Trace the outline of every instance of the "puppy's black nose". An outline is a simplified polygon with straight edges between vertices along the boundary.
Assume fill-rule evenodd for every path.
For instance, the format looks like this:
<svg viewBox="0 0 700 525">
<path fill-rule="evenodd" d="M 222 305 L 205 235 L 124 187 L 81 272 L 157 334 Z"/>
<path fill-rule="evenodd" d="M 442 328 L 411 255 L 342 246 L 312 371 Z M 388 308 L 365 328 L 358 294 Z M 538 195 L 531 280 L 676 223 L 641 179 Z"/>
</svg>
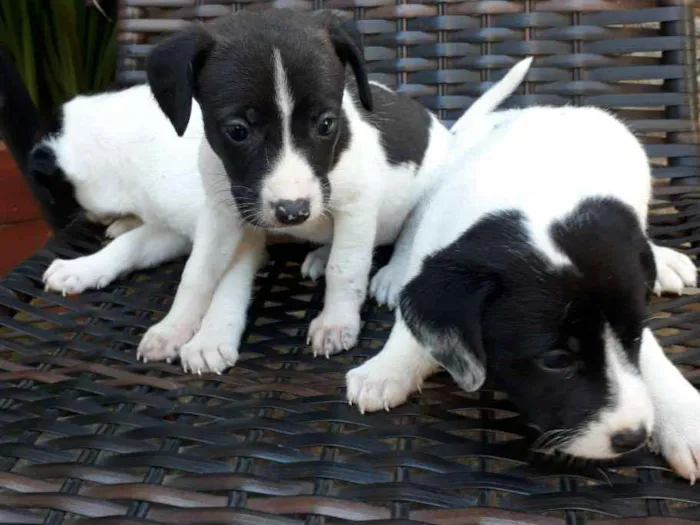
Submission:
<svg viewBox="0 0 700 525">
<path fill-rule="evenodd" d="M 279 222 L 288 225 L 294 225 L 302 223 L 307 220 L 310 214 L 310 202 L 306 199 L 298 199 L 294 200 L 281 200 L 274 203 L 275 215 Z"/>
<path fill-rule="evenodd" d="M 622 453 L 629 452 L 638 448 L 646 442 L 648 436 L 645 427 L 639 427 L 638 429 L 632 430 L 628 429 L 614 434 L 611 438 L 612 449 L 617 453 Z"/>
</svg>

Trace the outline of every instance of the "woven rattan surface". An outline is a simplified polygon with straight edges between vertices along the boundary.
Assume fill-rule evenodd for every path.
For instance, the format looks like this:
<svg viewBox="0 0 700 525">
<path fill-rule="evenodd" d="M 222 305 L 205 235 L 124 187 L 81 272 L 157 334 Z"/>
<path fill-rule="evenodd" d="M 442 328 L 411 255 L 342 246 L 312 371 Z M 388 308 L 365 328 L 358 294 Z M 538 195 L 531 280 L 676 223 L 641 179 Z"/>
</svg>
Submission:
<svg viewBox="0 0 700 525">
<path fill-rule="evenodd" d="M 41 274 L 54 257 L 71 258 L 99 249 L 102 233 L 78 222 L 0 282 L 0 523 L 234 523 L 251 524 L 424 523 L 450 525 L 534 523 L 670 525 L 700 521 L 700 489 L 676 479 L 661 460 L 644 451 L 612 465 L 564 464 L 530 455 L 528 448 L 536 436 L 504 397 L 489 387 L 474 395 L 461 392 L 445 374 L 435 376 L 406 404 L 390 412 L 362 415 L 344 402 L 344 372 L 378 351 L 389 332 L 392 314 L 367 302 L 359 347 L 329 360 L 313 358 L 304 344 L 306 326 L 320 310 L 324 286 L 299 279 L 302 247 L 273 246 L 271 261 L 259 277 L 238 365 L 223 376 L 185 376 L 176 364 L 135 362 L 135 347 L 144 331 L 167 312 L 182 269 L 182 261 L 126 277 L 106 289 L 68 298 L 42 291 Z M 635 128 L 653 158 L 657 184 L 651 232 L 661 243 L 699 254 L 700 214 L 692 25 L 681 2 L 636 0 L 467 1 L 404 3 L 391 0 L 332 1 L 286 3 L 304 8 L 339 7 L 354 13 L 365 36 L 366 54 L 374 77 L 415 96 L 449 123 L 518 58 L 532 53 L 537 57 L 527 83 L 510 103 L 593 103 L 611 107 Z M 120 80 L 126 84 L 142 79 L 143 57 L 157 39 L 197 16 L 203 19 L 265 4 L 183 0 L 124 0 L 122 10 Z M 652 324 L 665 347 L 693 383 L 700 386 L 700 295 L 655 300 L 651 306 Z"/>
</svg>

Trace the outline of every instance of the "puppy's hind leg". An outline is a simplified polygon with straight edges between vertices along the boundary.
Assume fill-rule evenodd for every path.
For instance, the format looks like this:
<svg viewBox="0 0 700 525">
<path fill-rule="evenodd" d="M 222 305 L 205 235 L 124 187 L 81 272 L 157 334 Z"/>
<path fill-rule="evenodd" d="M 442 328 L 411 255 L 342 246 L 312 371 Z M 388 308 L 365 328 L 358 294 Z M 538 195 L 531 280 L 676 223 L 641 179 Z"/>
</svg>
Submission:
<svg viewBox="0 0 700 525">
<path fill-rule="evenodd" d="M 376 411 L 382 409 L 388 410 L 405 402 L 410 394 L 420 389 L 424 379 L 438 370 L 438 364 L 413 336 L 401 317 L 400 311 L 397 311 L 395 324 L 383 349 L 375 356 L 360 366 L 349 371 L 346 377 L 348 403 L 357 405 L 362 413 Z"/>
<path fill-rule="evenodd" d="M 114 239 L 142 225 L 143 223 L 140 218 L 133 216 L 129 216 L 120 218 L 111 223 L 106 229 L 105 236 L 110 239 Z"/>
<path fill-rule="evenodd" d="M 655 416 L 654 430 L 652 436 L 653 443 L 669 463 L 676 473 L 694 483 L 700 476 L 700 394 L 668 358 L 650 330 L 644 329 L 640 350 L 640 366 L 643 379 L 650 392 L 654 408 Z"/>
<path fill-rule="evenodd" d="M 656 265 L 657 275 L 656 281 L 654 287 L 654 293 L 660 295 L 663 293 L 671 293 L 679 295 L 683 292 L 684 287 L 695 287 L 697 283 L 697 270 L 692 260 L 687 256 L 680 252 L 670 248 L 658 246 L 650 242 L 651 247 Z"/>
<path fill-rule="evenodd" d="M 135 270 L 152 267 L 185 254 L 191 247 L 188 239 L 178 234 L 149 225 L 142 225 L 122 235 L 94 254 L 71 260 L 55 259 L 43 276 L 47 291 L 58 291 L 64 295 L 80 293 L 88 289 L 99 289 L 105 287 L 119 276 Z"/>
<path fill-rule="evenodd" d="M 308 278 L 314 281 L 325 274 L 325 269 L 330 256 L 331 249 L 331 245 L 325 245 L 308 253 L 303 262 L 301 269 L 301 273 L 303 277 Z"/>
<path fill-rule="evenodd" d="M 180 358 L 183 369 L 187 372 L 198 373 L 213 372 L 219 374 L 229 367 L 234 366 L 237 360 L 239 343 L 245 327 L 247 309 L 249 305 L 255 276 L 258 269 L 264 262 L 265 254 L 265 242 L 264 235 L 256 235 L 250 234 L 248 239 L 240 244 L 235 257 L 218 286 L 199 330 L 190 341 L 180 348 Z"/>
</svg>

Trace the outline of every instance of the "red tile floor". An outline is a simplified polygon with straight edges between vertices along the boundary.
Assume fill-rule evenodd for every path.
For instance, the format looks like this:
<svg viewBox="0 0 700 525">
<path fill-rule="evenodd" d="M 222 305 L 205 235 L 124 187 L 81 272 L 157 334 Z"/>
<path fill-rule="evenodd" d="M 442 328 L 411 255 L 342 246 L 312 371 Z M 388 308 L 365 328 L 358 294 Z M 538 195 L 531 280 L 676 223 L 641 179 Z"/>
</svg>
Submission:
<svg viewBox="0 0 700 525">
<path fill-rule="evenodd" d="M 0 277 L 4 276 L 12 268 L 43 246 L 49 237 L 50 229 L 42 218 L 40 210 L 33 198 L 32 194 L 16 168 L 12 159 L 0 141 Z"/>
</svg>

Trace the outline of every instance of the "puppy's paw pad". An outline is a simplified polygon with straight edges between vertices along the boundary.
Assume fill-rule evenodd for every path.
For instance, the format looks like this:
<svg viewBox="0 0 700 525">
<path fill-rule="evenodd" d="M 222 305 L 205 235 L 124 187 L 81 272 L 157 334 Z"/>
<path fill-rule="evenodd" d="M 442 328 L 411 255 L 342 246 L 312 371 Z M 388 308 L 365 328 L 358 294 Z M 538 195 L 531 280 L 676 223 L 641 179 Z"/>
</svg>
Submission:
<svg viewBox="0 0 700 525">
<path fill-rule="evenodd" d="M 346 374 L 347 396 L 349 404 L 357 406 L 361 413 L 388 410 L 405 402 L 410 394 L 419 388 L 420 382 L 409 374 L 397 374 L 395 368 L 388 363 L 371 360 L 361 366 L 351 370 Z"/>
<path fill-rule="evenodd" d="M 654 253 L 657 270 L 657 279 L 655 283 L 654 292 L 658 295 L 665 293 L 669 293 L 680 295 L 685 287 L 695 287 L 697 284 L 697 270 L 692 260 L 684 254 L 670 248 L 654 246 Z"/>
<path fill-rule="evenodd" d="M 327 262 L 330 255 L 330 246 L 323 246 L 313 251 L 309 252 L 306 256 L 301 268 L 301 275 L 305 278 L 315 281 L 320 277 L 324 275 Z"/>
<path fill-rule="evenodd" d="M 178 357 L 180 348 L 191 339 L 197 327 L 164 321 L 155 325 L 148 330 L 140 342 L 137 352 L 137 359 L 144 362 L 155 361 L 165 361 L 170 362 Z"/>
<path fill-rule="evenodd" d="M 180 360 L 184 371 L 195 374 L 209 373 L 210 372 L 220 374 L 237 363 L 238 356 L 237 346 L 233 344 L 231 337 L 216 336 L 216 334 L 207 334 L 204 332 L 200 332 L 191 341 L 183 346 L 180 351 Z"/>
<path fill-rule="evenodd" d="M 360 329 L 360 318 L 359 313 L 336 315 L 323 313 L 315 319 L 310 324 L 307 342 L 311 344 L 314 356 L 321 355 L 328 357 L 333 354 L 349 349 L 355 346 L 357 342 Z"/>
<path fill-rule="evenodd" d="M 57 259 L 51 264 L 44 274 L 43 279 L 46 291 L 52 291 L 59 292 L 65 295 L 79 294 L 88 289 L 100 289 L 108 285 L 113 279 L 109 274 L 89 261 L 85 258 L 70 260 L 65 260 Z"/>
<path fill-rule="evenodd" d="M 401 289 L 401 285 L 402 277 L 399 270 L 390 265 L 386 265 L 377 272 L 370 282 L 370 294 L 379 305 L 386 305 L 392 310 L 396 307 Z"/>
</svg>

